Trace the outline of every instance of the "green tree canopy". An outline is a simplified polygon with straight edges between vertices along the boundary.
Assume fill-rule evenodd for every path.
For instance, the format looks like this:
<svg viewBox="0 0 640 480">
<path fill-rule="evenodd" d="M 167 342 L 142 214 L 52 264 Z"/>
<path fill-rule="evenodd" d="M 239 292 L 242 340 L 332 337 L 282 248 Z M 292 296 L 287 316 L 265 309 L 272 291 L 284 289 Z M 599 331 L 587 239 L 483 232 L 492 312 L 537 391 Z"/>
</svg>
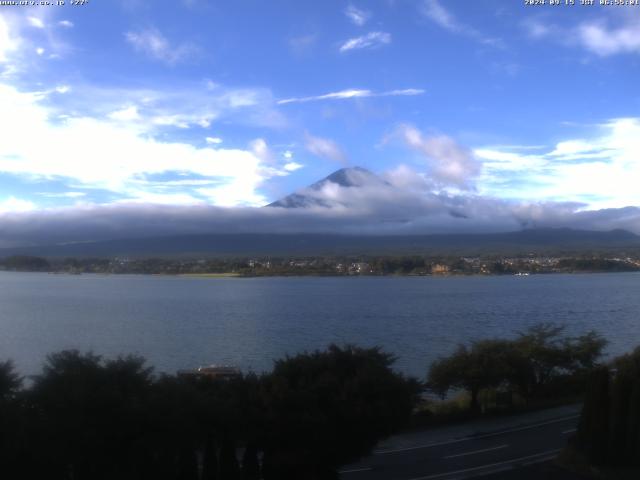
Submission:
<svg viewBox="0 0 640 480">
<path fill-rule="evenodd" d="M 339 347 L 333 344 L 326 351 L 301 354 L 277 361 L 272 374 L 265 378 L 264 393 L 267 402 L 269 427 L 265 445 L 265 480 L 272 480 L 336 478 L 337 467 L 354 460 L 370 451 L 380 439 L 393 433 L 408 420 L 419 392 L 419 382 L 404 377 L 390 369 L 395 359 L 378 348 L 365 349 L 352 346 Z"/>
<path fill-rule="evenodd" d="M 138 357 L 125 357 L 104 363 L 100 357 L 90 353 L 82 354 L 76 351 L 64 351 L 49 356 L 41 374 L 35 378 L 29 397 L 35 408 L 35 426 L 38 430 L 37 441 L 34 447 L 41 456 L 40 466 L 48 472 L 48 478 L 65 478 L 70 475 L 77 479 L 100 479 L 131 471 L 136 463 L 144 458 L 144 438 L 150 424 L 147 414 L 147 399 L 152 381 L 151 370 L 144 365 L 144 360 Z"/>
<path fill-rule="evenodd" d="M 586 372 L 597 366 L 597 362 L 607 342 L 593 330 L 579 337 L 563 337 L 564 327 L 549 323 L 542 323 L 533 326 L 517 335 L 514 339 L 491 339 L 472 342 L 469 346 L 459 345 L 455 352 L 434 362 L 429 370 L 427 384 L 432 391 L 444 397 L 450 389 L 463 389 L 470 393 L 470 410 L 479 411 L 478 395 L 482 389 L 506 386 L 519 392 L 525 399 L 540 394 L 550 383 L 563 376 L 586 377 Z"/>
<path fill-rule="evenodd" d="M 451 356 L 439 359 L 432 364 L 429 372 L 427 384 L 433 391 L 443 396 L 452 388 L 467 390 L 471 395 L 470 410 L 479 411 L 478 395 L 481 389 L 500 386 L 511 374 L 512 362 L 510 361 L 513 349 L 510 342 L 503 340 L 483 340 L 472 343 L 470 347 L 459 345 L 456 351 Z"/>
</svg>

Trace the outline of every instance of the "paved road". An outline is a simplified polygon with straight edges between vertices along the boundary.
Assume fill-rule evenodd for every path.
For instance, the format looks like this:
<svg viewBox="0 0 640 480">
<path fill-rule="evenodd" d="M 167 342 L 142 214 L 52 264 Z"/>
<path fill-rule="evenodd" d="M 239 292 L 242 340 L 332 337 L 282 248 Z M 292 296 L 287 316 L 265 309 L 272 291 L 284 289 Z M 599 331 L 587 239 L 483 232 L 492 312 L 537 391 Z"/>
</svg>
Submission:
<svg viewBox="0 0 640 480">
<path fill-rule="evenodd" d="M 569 435 L 574 432 L 577 424 L 580 406 L 570 406 L 518 417 L 478 422 L 461 426 L 396 437 L 379 448 L 374 454 L 357 463 L 344 468 L 341 472 L 342 480 L 449 480 L 472 477 L 543 462 L 555 457 L 564 446 Z M 465 436 L 455 435 L 466 431 Z"/>
</svg>

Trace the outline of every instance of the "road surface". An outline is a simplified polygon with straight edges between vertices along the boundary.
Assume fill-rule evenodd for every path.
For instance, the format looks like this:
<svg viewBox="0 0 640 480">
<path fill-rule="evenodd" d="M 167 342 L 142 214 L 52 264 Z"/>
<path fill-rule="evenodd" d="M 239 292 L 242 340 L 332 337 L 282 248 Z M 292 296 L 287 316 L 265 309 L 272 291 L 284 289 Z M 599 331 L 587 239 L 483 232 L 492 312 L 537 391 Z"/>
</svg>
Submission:
<svg viewBox="0 0 640 480">
<path fill-rule="evenodd" d="M 464 425 L 398 436 L 383 444 L 370 456 L 341 470 L 341 480 L 450 480 L 484 475 L 547 461 L 555 457 L 566 444 L 568 438 L 575 430 L 578 422 L 580 406 L 576 405 L 537 412 L 521 416 L 479 421 Z"/>
</svg>

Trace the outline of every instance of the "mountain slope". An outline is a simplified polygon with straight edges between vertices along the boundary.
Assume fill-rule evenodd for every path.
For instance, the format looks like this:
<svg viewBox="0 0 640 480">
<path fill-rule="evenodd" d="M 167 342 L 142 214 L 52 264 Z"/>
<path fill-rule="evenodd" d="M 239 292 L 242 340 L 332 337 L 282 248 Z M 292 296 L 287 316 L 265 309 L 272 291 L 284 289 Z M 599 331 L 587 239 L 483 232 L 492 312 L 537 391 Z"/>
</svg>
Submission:
<svg viewBox="0 0 640 480">
<path fill-rule="evenodd" d="M 330 208 L 340 203 L 336 200 L 331 200 L 330 190 L 335 187 L 356 188 L 367 186 L 384 185 L 389 184 L 373 173 L 366 169 L 361 167 L 351 167 L 337 170 L 323 179 L 305 188 L 265 206 L 268 207 L 297 208 L 322 207 Z"/>
<path fill-rule="evenodd" d="M 640 237 L 624 230 L 615 230 L 604 232 L 563 229 L 537 229 L 514 232 L 487 234 L 466 234 L 377 236 L 322 234 L 227 234 L 193 235 L 114 240 L 97 242 L 8 249 L 0 249 L 0 258 L 17 254 L 56 257 L 100 257 L 129 256 L 133 257 L 172 256 L 195 257 L 274 255 L 286 256 L 305 255 L 405 255 L 409 254 L 426 255 L 471 255 L 486 254 L 509 255 L 535 253 L 548 253 L 636 250 L 640 249 Z"/>
<path fill-rule="evenodd" d="M 77 238 L 63 244 L 50 244 L 40 241 L 40 246 L 0 249 L 0 257 L 18 254 L 59 257 L 99 257 L 130 256 L 134 257 L 171 256 L 195 257 L 277 255 L 281 256 L 346 255 L 472 255 L 485 254 L 507 255 L 549 252 L 556 254 L 598 251 L 637 252 L 640 248 L 640 237 L 625 230 L 598 231 L 563 228 L 530 228 L 502 233 L 426 234 L 392 234 L 394 225 L 403 225 L 425 213 L 452 222 L 467 222 L 467 211 L 474 213 L 473 202 L 459 202 L 457 197 L 436 194 L 404 195 L 403 189 L 360 167 L 339 169 L 318 182 L 257 210 L 261 214 L 247 217 L 242 230 L 247 231 L 252 219 L 265 220 L 252 227 L 269 233 L 238 233 L 168 234 L 145 232 L 127 237 L 120 231 L 109 240 L 82 242 Z M 357 231 L 358 224 L 351 230 L 339 227 L 349 226 L 358 219 L 359 212 L 370 215 L 370 224 L 381 229 L 358 230 L 381 233 L 349 234 L 336 232 Z M 229 232 L 223 218 L 220 228 L 213 224 L 203 232 Z M 516 229 L 517 222 L 507 222 L 503 230 Z M 329 219 L 321 230 L 313 221 Z M 318 231 L 333 233 L 309 233 L 307 221 Z M 484 207 L 484 215 L 492 216 L 494 212 Z M 473 231 L 473 217 L 467 225 L 468 231 Z M 283 234 L 278 231 L 299 232 Z M 352 215 L 339 218 L 346 212 Z M 342 222 L 332 223 L 334 218 Z"/>
</svg>

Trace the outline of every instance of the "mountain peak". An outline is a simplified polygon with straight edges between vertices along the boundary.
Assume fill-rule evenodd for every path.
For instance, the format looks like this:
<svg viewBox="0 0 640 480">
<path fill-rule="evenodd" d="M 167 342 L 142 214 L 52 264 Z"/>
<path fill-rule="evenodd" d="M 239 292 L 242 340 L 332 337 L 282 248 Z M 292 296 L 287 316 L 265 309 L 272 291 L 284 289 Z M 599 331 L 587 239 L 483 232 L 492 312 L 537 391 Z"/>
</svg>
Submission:
<svg viewBox="0 0 640 480">
<path fill-rule="evenodd" d="M 364 180 L 369 180 L 373 179 L 380 180 L 377 176 L 370 171 L 362 167 L 357 166 L 353 167 L 348 167 L 342 168 L 332 173 L 323 179 L 311 186 L 323 184 L 324 182 L 329 181 L 345 187 L 361 186 Z"/>
<path fill-rule="evenodd" d="M 343 188 L 360 187 L 368 185 L 388 185 L 386 181 L 367 169 L 359 166 L 341 168 L 333 172 L 323 179 L 309 186 L 294 193 L 267 205 L 267 207 L 297 208 L 318 207 L 329 207 L 333 206 L 331 202 L 325 198 L 322 194 L 324 190 L 333 184 Z"/>
</svg>

